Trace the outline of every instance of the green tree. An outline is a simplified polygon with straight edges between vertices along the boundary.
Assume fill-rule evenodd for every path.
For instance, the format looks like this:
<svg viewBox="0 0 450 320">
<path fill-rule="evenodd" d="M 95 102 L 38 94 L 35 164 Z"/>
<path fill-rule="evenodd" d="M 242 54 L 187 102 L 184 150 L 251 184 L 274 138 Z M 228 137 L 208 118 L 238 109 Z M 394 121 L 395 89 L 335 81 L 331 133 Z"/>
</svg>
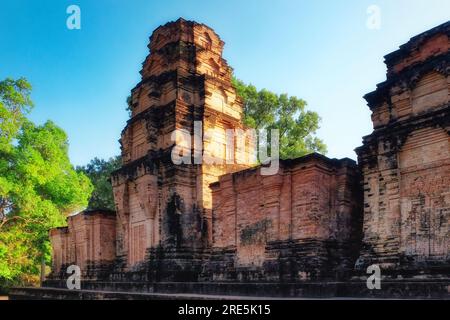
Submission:
<svg viewBox="0 0 450 320">
<path fill-rule="evenodd" d="M 280 158 L 285 159 L 299 157 L 314 152 L 318 152 L 324 154 L 327 152 L 326 145 L 314 135 L 319 127 L 320 117 L 316 112 L 305 110 L 307 103 L 303 100 L 296 97 L 285 94 L 276 94 L 265 89 L 257 90 L 255 86 L 245 83 L 239 79 L 233 78 L 233 84 L 237 91 L 238 96 L 243 100 L 244 114 L 244 123 L 249 127 L 259 129 L 279 129 L 280 139 Z"/>
<path fill-rule="evenodd" d="M 12 151 L 11 150 L 11 142 L 17 135 L 22 125 L 26 120 L 26 114 L 30 112 L 33 106 L 30 96 L 31 90 L 31 85 L 26 80 L 22 78 L 15 80 L 8 78 L 0 82 L 0 151 L 2 156 Z"/>
<path fill-rule="evenodd" d="M 91 209 L 104 209 L 115 210 L 115 206 L 110 178 L 113 171 L 119 169 L 121 166 L 121 156 L 116 156 L 106 160 L 95 158 L 88 164 L 85 166 L 77 167 L 77 172 L 82 172 L 88 176 L 93 184 L 94 188 L 88 206 Z"/>
<path fill-rule="evenodd" d="M 132 115 L 132 99 L 130 94 L 126 99 L 126 110 L 130 118 Z"/>
<path fill-rule="evenodd" d="M 38 126 L 27 119 L 27 115 L 33 106 L 30 97 L 31 85 L 24 79 L 15 80 L 7 79 L 0 82 L 0 288 L 13 284 L 36 282 L 42 258 L 48 263 L 50 259 L 50 248 L 47 230 L 65 224 L 65 218 L 68 214 L 86 207 L 92 188 L 88 177 L 75 171 L 69 160 L 67 135 L 63 130 L 50 121 Z"/>
</svg>

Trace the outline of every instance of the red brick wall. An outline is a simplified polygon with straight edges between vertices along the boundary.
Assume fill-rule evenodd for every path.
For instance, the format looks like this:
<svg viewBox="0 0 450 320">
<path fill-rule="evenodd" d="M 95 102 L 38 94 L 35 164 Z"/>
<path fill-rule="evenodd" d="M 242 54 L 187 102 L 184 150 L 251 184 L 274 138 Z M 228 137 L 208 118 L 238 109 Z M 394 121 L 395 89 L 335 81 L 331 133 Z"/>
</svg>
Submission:
<svg viewBox="0 0 450 320">
<path fill-rule="evenodd" d="M 276 175 L 267 176 L 261 175 L 259 167 L 221 176 L 218 182 L 211 185 L 213 192 L 213 248 L 232 248 L 236 250 L 235 267 L 262 267 L 266 260 L 266 247 L 269 243 L 284 241 L 316 241 L 323 242 L 332 241 L 343 242 L 348 241 L 358 233 L 357 224 L 361 217 L 361 212 L 358 201 L 360 192 L 358 171 L 355 162 L 348 159 L 332 160 L 320 155 L 314 154 L 290 161 L 281 161 L 280 169 Z"/>
<path fill-rule="evenodd" d="M 52 256 L 53 264 L 52 270 L 54 273 L 65 272 L 62 268 L 72 264 L 78 265 L 81 268 L 82 272 L 86 272 L 89 265 L 111 263 L 115 258 L 115 235 L 116 231 L 115 220 L 115 213 L 107 211 L 85 211 L 68 218 L 68 227 L 53 229 L 50 232 L 50 239 L 52 246 L 53 252 Z"/>
</svg>

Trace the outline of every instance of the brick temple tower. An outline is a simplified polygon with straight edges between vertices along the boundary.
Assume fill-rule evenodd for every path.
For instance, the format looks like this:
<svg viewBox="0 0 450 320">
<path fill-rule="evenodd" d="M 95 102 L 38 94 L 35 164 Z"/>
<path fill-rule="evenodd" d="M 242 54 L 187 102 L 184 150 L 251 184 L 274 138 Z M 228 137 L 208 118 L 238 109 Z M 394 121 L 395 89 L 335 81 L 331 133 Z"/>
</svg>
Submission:
<svg viewBox="0 0 450 320">
<path fill-rule="evenodd" d="M 364 232 L 363 249 L 357 266 L 364 270 L 366 266 L 375 263 L 379 264 L 385 275 L 392 271 L 394 275 L 400 272 L 403 276 L 438 273 L 448 275 L 450 268 L 450 233 L 449 229 L 450 205 L 450 21 L 413 38 L 399 49 L 384 58 L 388 68 L 386 81 L 378 85 L 376 90 L 365 97 L 371 110 L 374 129 L 372 134 L 363 138 L 363 145 L 357 149 L 359 163 L 364 174 Z"/>
<path fill-rule="evenodd" d="M 267 296 L 437 298 L 449 296 L 450 250 L 450 21 L 415 37 L 385 58 L 388 69 L 387 79 L 365 97 L 372 112 L 373 133 L 363 138 L 363 145 L 356 149 L 359 164 L 350 159 L 332 159 L 316 154 L 280 161 L 276 173 L 269 175 L 262 174 L 262 166 L 252 165 L 255 142 L 250 135 L 235 136 L 231 145 L 227 129 L 242 130 L 242 105 L 231 83 L 231 70 L 221 55 L 224 44 L 213 30 L 202 24 L 180 19 L 156 29 L 150 39 L 150 54 L 143 63 L 142 79 L 132 91 L 130 102 L 131 115 L 121 137 L 123 165 L 111 177 L 117 213 L 101 210 L 85 211 L 68 218 L 68 226 L 50 230 L 53 252 L 53 272 L 44 285 L 54 289 L 46 291 L 39 288 L 17 289 L 12 295 L 38 297 L 128 297 L 127 292 L 188 293 Z M 56 290 L 67 286 L 67 267 L 76 264 L 82 269 L 82 291 Z M 367 266 L 380 265 L 383 290 L 371 290 L 367 285 Z M 214 163 L 199 163 L 202 153 L 214 156 Z M 173 154 L 183 155 L 184 164 L 173 161 Z"/>
<path fill-rule="evenodd" d="M 187 164 L 175 165 L 170 157 L 175 143 L 172 134 L 175 129 L 183 129 L 194 135 L 195 121 L 201 121 L 201 134 L 211 128 L 215 129 L 214 139 L 200 141 L 200 150 L 211 149 L 215 158 L 224 159 L 227 154 L 225 129 L 244 129 L 242 123 L 242 106 L 231 83 L 232 70 L 222 56 L 223 42 L 213 30 L 202 24 L 180 19 L 155 29 L 150 39 L 150 53 L 144 61 L 141 73 L 142 79 L 132 91 L 130 105 L 132 114 L 120 138 L 123 166 L 113 174 L 112 181 L 117 213 L 117 255 L 127 270 L 132 270 L 137 266 L 153 254 L 171 258 L 172 263 L 180 267 L 184 264 L 192 266 L 211 242 L 211 194 L 209 184 L 216 181 L 218 176 L 248 167 L 248 165 L 212 164 Z M 236 158 L 245 162 L 245 151 L 231 150 Z M 192 141 L 191 148 L 199 144 Z M 199 151 L 192 150 L 192 155 Z"/>
</svg>

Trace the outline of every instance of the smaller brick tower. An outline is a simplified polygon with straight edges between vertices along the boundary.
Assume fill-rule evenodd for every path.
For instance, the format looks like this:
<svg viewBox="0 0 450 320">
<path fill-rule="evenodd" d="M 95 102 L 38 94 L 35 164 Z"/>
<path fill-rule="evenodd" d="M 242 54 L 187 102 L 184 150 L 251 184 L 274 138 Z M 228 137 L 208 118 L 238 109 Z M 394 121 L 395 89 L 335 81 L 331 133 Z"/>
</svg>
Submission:
<svg viewBox="0 0 450 320">
<path fill-rule="evenodd" d="M 363 270 L 369 265 L 375 263 L 379 264 L 384 275 L 409 275 L 434 274 L 448 275 L 450 271 L 450 230 L 449 226 L 450 208 L 450 21 L 413 38 L 400 49 L 384 57 L 388 68 L 386 81 L 378 85 L 376 90 L 365 97 L 371 110 L 374 129 L 372 134 L 363 138 L 363 146 L 356 149 L 364 177 L 364 233 L 363 248 L 357 267 Z"/>
</svg>

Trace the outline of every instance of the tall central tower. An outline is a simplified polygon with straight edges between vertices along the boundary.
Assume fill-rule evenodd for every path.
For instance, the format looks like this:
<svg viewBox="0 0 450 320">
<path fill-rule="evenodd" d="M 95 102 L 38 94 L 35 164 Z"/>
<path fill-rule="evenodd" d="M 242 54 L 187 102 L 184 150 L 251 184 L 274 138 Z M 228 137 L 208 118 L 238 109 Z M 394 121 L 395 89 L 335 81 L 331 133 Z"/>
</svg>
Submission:
<svg viewBox="0 0 450 320">
<path fill-rule="evenodd" d="M 231 69 L 222 57 L 223 42 L 212 29 L 202 24 L 180 19 L 155 29 L 150 39 L 150 53 L 144 61 L 141 73 L 142 79 L 131 92 L 131 116 L 120 138 L 123 166 L 111 176 L 117 212 L 117 255 L 129 270 L 156 259 L 156 252 L 171 257 L 170 261 L 177 261 L 178 256 L 182 257 L 176 264 L 181 267 L 184 263 L 191 265 L 211 242 L 211 193 L 209 185 L 218 180 L 218 176 L 248 167 L 245 163 L 245 151 L 239 151 L 233 147 L 234 158 L 244 164 L 212 164 L 174 164 L 170 155 L 175 144 L 172 138 L 175 129 L 184 129 L 192 135 L 200 122 L 201 134 L 210 128 L 215 129 L 215 134 L 207 140 L 201 139 L 200 150 L 214 150 L 213 155 L 216 159 L 224 159 L 230 151 L 226 146 L 226 129 L 244 129 L 242 123 L 242 105 L 231 83 Z"/>
</svg>

